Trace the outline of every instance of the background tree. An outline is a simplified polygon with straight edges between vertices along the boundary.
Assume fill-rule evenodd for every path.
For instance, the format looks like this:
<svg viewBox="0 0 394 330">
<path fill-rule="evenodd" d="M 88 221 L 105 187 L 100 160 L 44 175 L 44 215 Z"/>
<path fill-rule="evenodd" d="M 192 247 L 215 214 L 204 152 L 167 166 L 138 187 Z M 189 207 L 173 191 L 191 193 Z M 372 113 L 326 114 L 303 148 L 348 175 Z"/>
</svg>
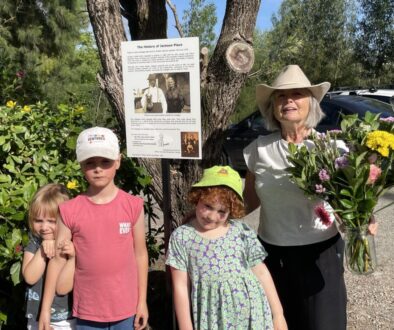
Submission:
<svg viewBox="0 0 394 330">
<path fill-rule="evenodd" d="M 350 71 L 354 71 L 355 67 L 351 62 L 352 58 L 351 34 L 354 30 L 354 0 L 335 0 L 331 1 L 317 0 L 284 0 L 281 5 L 279 12 L 273 19 L 273 28 L 269 42 L 266 46 L 270 51 L 269 58 L 276 70 L 288 64 L 297 64 L 301 66 L 311 80 L 315 82 L 319 80 L 329 81 L 335 86 L 347 84 Z M 273 72 L 276 76 L 277 70 Z M 271 78 L 264 76 L 260 78 Z"/>
<path fill-rule="evenodd" d="M 200 46 L 203 47 L 213 48 L 213 43 L 215 39 L 216 35 L 215 36 L 214 28 L 217 22 L 216 11 L 216 6 L 214 3 L 210 3 L 206 4 L 205 0 L 189 0 L 189 9 L 185 10 L 183 14 L 183 21 L 182 28 L 184 33 L 186 37 L 195 36 L 199 36 L 200 40 Z"/>
<path fill-rule="evenodd" d="M 358 24 L 358 28 L 356 50 L 356 59 L 361 62 L 362 66 L 365 71 L 364 77 L 370 77 L 369 84 L 393 83 L 394 53 L 394 0 L 388 0 L 371 1 L 367 0 L 359 0 L 360 4 L 360 10 Z"/>
<path fill-rule="evenodd" d="M 67 0 L 25 1 L 3 0 L 0 6 L 0 100 L 16 100 L 22 103 L 33 103 L 39 100 L 48 100 L 52 107 L 62 103 L 74 102 L 89 108 L 97 108 L 96 100 L 100 99 L 96 78 L 96 72 L 100 71 L 100 64 L 97 52 L 94 46 L 94 41 L 87 30 L 88 24 L 88 18 L 84 1 L 80 0 Z M 100 108 L 105 109 L 108 105 L 103 101 Z"/>
<path fill-rule="evenodd" d="M 220 36 L 206 69 L 205 79 L 201 83 L 202 91 L 201 96 L 203 158 L 201 162 L 185 160 L 179 161 L 175 160 L 171 161 L 172 199 L 171 211 L 173 219 L 180 220 L 187 210 L 184 201 L 184 195 L 190 188 L 191 183 L 195 181 L 201 169 L 219 162 L 221 147 L 224 136 L 223 132 L 227 125 L 230 116 L 235 108 L 236 101 L 247 78 L 247 74 L 253 62 L 253 52 L 251 47 L 253 43 L 253 33 L 260 4 L 260 0 L 243 1 L 239 0 L 228 0 Z M 120 15 L 119 3 L 115 1 L 99 1 L 87 0 L 89 14 L 98 47 L 103 68 L 103 73 L 100 79 L 101 85 L 109 97 L 110 102 L 124 133 L 124 114 L 123 93 L 121 72 L 120 43 L 126 39 Z M 163 31 L 167 30 L 166 23 L 159 19 L 149 32 L 140 33 L 147 24 L 141 24 L 141 19 L 147 22 L 158 17 L 152 15 L 154 6 L 160 6 L 158 12 L 165 12 L 165 1 L 140 0 L 133 2 L 133 6 L 125 14 L 134 30 L 130 33 L 134 40 L 147 39 L 153 36 L 157 38 L 163 38 Z M 163 203 L 160 162 L 155 159 L 138 159 L 139 164 L 145 167 L 152 177 L 152 189 L 155 199 L 162 208 Z M 248 60 L 240 70 L 235 67 L 233 57 L 226 57 L 226 50 L 236 44 L 244 46 L 243 50 Z M 126 11 L 127 7 L 122 3 L 122 9 Z"/>
</svg>

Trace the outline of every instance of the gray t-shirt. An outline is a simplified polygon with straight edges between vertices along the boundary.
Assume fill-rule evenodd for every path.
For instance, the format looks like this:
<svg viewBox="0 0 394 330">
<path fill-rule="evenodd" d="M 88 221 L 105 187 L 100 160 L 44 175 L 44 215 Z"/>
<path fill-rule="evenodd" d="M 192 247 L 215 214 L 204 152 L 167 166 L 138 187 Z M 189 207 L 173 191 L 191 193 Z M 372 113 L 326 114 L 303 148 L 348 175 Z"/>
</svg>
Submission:
<svg viewBox="0 0 394 330">
<path fill-rule="evenodd" d="M 26 312 L 25 316 L 29 319 L 33 319 L 37 321 L 40 313 L 41 301 L 43 293 L 43 285 L 45 274 L 33 285 L 26 285 L 26 294 L 25 298 L 26 304 Z M 72 318 L 72 293 L 64 296 L 55 295 L 53 303 L 51 309 L 51 322 L 57 322 L 68 319 Z M 40 247 L 42 242 L 41 238 L 29 234 L 29 240 L 28 244 L 23 251 L 28 252 L 35 254 Z"/>
<path fill-rule="evenodd" d="M 290 175 L 286 170 L 291 164 L 286 157 L 289 155 L 288 142 L 281 138 L 280 132 L 275 132 L 269 135 L 260 136 L 244 149 L 244 157 L 249 171 L 255 175 L 255 190 L 261 202 L 260 219 L 258 233 L 261 238 L 268 243 L 280 246 L 296 246 L 316 243 L 329 239 L 338 233 L 337 229 L 335 225 L 324 229 L 317 227 L 316 224 L 318 218 L 314 211 L 315 206 L 324 202 L 317 199 L 313 200 L 306 197 L 303 191 L 290 181 Z M 331 207 L 326 204 L 327 209 Z"/>
</svg>

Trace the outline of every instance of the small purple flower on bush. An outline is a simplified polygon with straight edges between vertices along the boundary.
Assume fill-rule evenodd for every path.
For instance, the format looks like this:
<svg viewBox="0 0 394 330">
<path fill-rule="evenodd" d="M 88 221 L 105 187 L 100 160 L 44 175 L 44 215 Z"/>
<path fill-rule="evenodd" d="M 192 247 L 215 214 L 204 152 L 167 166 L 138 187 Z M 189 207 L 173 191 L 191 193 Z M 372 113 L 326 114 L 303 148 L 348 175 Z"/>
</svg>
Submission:
<svg viewBox="0 0 394 330">
<path fill-rule="evenodd" d="M 330 177 L 328 173 L 325 169 L 323 169 L 319 171 L 319 177 L 322 182 L 327 181 L 331 180 L 330 179 Z"/>
<path fill-rule="evenodd" d="M 325 192 L 327 190 L 322 186 L 324 185 L 317 184 L 316 183 L 315 188 L 316 193 L 321 194 Z"/>
<path fill-rule="evenodd" d="M 16 76 L 21 79 L 25 77 L 26 74 L 25 73 L 23 70 L 20 70 L 16 72 Z"/>
</svg>

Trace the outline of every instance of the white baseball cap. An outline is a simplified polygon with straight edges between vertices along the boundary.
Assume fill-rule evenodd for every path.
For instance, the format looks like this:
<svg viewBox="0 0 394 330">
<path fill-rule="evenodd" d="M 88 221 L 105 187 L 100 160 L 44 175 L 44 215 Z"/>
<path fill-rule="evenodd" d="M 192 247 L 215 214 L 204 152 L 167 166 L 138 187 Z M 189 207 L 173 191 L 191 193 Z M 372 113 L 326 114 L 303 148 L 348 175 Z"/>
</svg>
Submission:
<svg viewBox="0 0 394 330">
<path fill-rule="evenodd" d="M 118 159 L 120 154 L 119 143 L 117 136 L 110 129 L 102 127 L 93 127 L 83 130 L 79 135 L 77 141 L 76 149 L 77 161 L 80 163 L 89 158 L 94 157 L 103 157 L 109 159 L 114 160 Z"/>
</svg>

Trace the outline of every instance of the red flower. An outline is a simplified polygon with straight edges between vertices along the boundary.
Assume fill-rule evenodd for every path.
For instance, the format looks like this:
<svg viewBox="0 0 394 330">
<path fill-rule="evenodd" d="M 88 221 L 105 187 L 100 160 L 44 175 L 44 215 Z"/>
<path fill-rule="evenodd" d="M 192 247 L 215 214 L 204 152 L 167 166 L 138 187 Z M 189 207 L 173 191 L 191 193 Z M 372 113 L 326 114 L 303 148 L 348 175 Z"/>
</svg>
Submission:
<svg viewBox="0 0 394 330">
<path fill-rule="evenodd" d="M 314 210 L 316 215 L 319 217 L 323 225 L 327 226 L 327 227 L 331 226 L 331 225 L 333 222 L 328 211 L 326 210 L 322 204 L 316 206 Z"/>
<path fill-rule="evenodd" d="M 15 254 L 17 254 L 21 252 L 22 252 L 22 244 L 21 246 L 20 244 L 16 246 L 15 249 Z"/>
</svg>

